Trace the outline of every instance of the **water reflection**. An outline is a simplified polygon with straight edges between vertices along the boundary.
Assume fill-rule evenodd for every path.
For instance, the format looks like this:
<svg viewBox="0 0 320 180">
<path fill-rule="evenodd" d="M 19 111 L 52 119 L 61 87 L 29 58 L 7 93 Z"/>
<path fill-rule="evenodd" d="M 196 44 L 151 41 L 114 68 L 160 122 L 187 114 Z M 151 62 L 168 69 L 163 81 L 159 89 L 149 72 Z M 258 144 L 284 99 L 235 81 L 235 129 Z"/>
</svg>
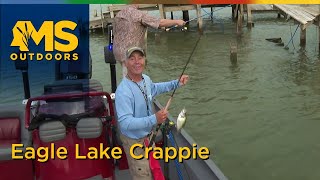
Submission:
<svg viewBox="0 0 320 180">
<path fill-rule="evenodd" d="M 229 67 L 231 74 L 232 78 L 237 79 L 239 78 L 240 70 L 240 68 L 238 64 L 231 64 Z"/>
</svg>

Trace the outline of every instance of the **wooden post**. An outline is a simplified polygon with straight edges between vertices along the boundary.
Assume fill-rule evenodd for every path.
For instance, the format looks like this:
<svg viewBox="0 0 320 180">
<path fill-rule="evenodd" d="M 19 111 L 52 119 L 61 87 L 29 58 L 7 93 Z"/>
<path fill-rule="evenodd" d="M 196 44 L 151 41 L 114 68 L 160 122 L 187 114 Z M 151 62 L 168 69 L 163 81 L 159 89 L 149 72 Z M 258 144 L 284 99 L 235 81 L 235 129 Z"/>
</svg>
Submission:
<svg viewBox="0 0 320 180">
<path fill-rule="evenodd" d="M 114 12 L 112 6 L 114 5 L 110 4 L 112 5 L 108 6 L 110 14 L 110 18 L 113 19 L 115 17 Z M 103 28 L 104 24 L 102 22 L 102 28 L 104 32 L 104 26 Z M 102 16 L 103 16 L 103 15 L 101 12 Z"/>
<path fill-rule="evenodd" d="M 98 17 L 97 10 L 98 9 L 94 9 L 94 14 L 93 15 L 94 17 Z"/>
<path fill-rule="evenodd" d="M 318 18 L 318 46 L 319 52 L 318 52 L 320 55 L 320 15 Z M 319 7 L 320 9 L 320 6 Z"/>
<path fill-rule="evenodd" d="M 160 18 L 162 19 L 166 19 L 166 12 L 165 14 L 163 4 L 159 4 L 159 8 Z"/>
<path fill-rule="evenodd" d="M 110 5 L 109 8 L 110 14 L 110 18 L 114 18 L 114 12 L 112 7 L 111 6 L 113 5 Z"/>
<path fill-rule="evenodd" d="M 239 7 L 238 15 L 237 22 L 237 33 L 239 36 L 242 32 L 243 15 L 243 5 L 238 5 Z"/>
<path fill-rule="evenodd" d="M 159 4 L 159 8 L 160 18 L 162 19 L 166 19 L 166 12 L 165 14 L 163 4 Z M 164 30 L 166 28 L 164 27 L 160 28 Z"/>
<path fill-rule="evenodd" d="M 183 20 L 185 21 L 189 21 L 189 14 L 187 9 L 186 11 L 182 11 L 183 15 Z"/>
<path fill-rule="evenodd" d="M 253 25 L 252 18 L 251 9 L 251 5 L 249 4 L 245 5 L 247 6 L 247 26 L 250 30 L 251 29 Z"/>
<path fill-rule="evenodd" d="M 240 9 L 242 17 L 242 25 L 244 21 L 244 5 L 242 3 L 240 6 Z"/>
<path fill-rule="evenodd" d="M 238 5 L 232 5 L 232 20 L 235 21 L 236 15 L 236 6 Z"/>
<path fill-rule="evenodd" d="M 242 4 L 240 4 L 240 11 L 242 23 L 243 25 L 244 17 L 244 5 Z"/>
<path fill-rule="evenodd" d="M 230 60 L 232 64 L 233 65 L 237 64 L 237 44 L 235 43 L 230 43 Z"/>
<path fill-rule="evenodd" d="M 305 46 L 306 44 L 306 29 L 307 28 L 303 29 L 303 26 L 299 26 L 301 27 L 300 36 L 300 46 Z"/>
<path fill-rule="evenodd" d="M 171 10 L 171 19 L 173 19 L 173 12 Z"/>
<path fill-rule="evenodd" d="M 196 5 L 197 17 L 199 19 L 197 19 L 199 31 L 202 35 L 203 30 L 202 32 L 202 25 L 203 21 L 202 23 L 201 10 L 201 5 L 199 4 Z"/>
</svg>

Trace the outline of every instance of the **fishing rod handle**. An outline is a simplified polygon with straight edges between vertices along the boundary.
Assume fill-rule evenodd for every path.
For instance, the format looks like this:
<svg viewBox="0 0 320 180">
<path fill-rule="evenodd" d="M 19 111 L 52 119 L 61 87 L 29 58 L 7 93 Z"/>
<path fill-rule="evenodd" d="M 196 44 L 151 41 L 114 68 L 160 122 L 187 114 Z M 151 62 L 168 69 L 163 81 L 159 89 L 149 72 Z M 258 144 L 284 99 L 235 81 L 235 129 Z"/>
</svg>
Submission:
<svg viewBox="0 0 320 180">
<path fill-rule="evenodd" d="M 170 29 L 177 28 L 179 26 L 177 25 L 173 26 L 170 27 L 165 29 L 167 31 L 172 30 Z"/>
<path fill-rule="evenodd" d="M 170 97 L 165 107 L 165 110 L 168 111 L 168 109 L 171 103 L 172 99 L 172 97 Z"/>
<path fill-rule="evenodd" d="M 157 135 L 159 130 L 160 130 L 160 127 L 166 123 L 167 120 L 168 122 L 168 119 L 166 119 L 165 122 L 162 123 L 157 125 L 156 129 L 154 130 L 156 131 L 152 131 L 152 133 L 149 139 L 149 146 L 147 147 L 151 147 L 154 143 L 156 136 Z M 172 100 L 172 96 L 171 96 L 168 101 L 166 105 L 165 110 L 167 111 L 170 105 Z"/>
</svg>

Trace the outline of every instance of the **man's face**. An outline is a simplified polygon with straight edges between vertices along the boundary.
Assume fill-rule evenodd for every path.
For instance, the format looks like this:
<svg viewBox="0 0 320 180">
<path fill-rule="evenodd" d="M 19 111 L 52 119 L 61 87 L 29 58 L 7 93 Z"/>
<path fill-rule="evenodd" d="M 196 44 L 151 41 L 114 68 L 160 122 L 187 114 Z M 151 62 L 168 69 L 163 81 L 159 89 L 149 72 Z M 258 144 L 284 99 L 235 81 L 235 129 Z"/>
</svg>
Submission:
<svg viewBox="0 0 320 180">
<path fill-rule="evenodd" d="M 126 65 L 128 70 L 129 75 L 141 75 L 144 70 L 145 64 L 145 59 L 141 52 L 138 51 L 134 51 L 126 61 Z"/>
</svg>

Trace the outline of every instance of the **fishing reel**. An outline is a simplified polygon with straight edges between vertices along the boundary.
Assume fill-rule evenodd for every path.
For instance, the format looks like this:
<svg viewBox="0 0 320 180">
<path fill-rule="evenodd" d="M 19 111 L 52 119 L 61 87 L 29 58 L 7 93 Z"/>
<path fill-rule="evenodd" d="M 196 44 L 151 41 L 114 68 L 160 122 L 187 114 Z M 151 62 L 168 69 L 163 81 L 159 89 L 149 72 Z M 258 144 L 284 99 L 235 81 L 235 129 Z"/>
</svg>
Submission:
<svg viewBox="0 0 320 180">
<path fill-rule="evenodd" d="M 166 129 L 167 131 L 172 129 L 173 128 L 177 127 L 176 126 L 175 122 L 174 122 L 170 120 L 168 120 L 168 123 L 165 123 L 160 126 L 161 131 L 162 130 Z"/>
<path fill-rule="evenodd" d="M 168 120 L 168 122 L 167 122 L 163 124 L 162 124 L 160 128 L 162 129 L 171 130 L 172 128 L 176 128 L 177 132 L 179 132 L 180 133 L 182 128 L 185 126 L 187 120 L 186 109 L 184 108 L 179 114 L 177 118 L 176 123 L 174 121 Z"/>
</svg>

